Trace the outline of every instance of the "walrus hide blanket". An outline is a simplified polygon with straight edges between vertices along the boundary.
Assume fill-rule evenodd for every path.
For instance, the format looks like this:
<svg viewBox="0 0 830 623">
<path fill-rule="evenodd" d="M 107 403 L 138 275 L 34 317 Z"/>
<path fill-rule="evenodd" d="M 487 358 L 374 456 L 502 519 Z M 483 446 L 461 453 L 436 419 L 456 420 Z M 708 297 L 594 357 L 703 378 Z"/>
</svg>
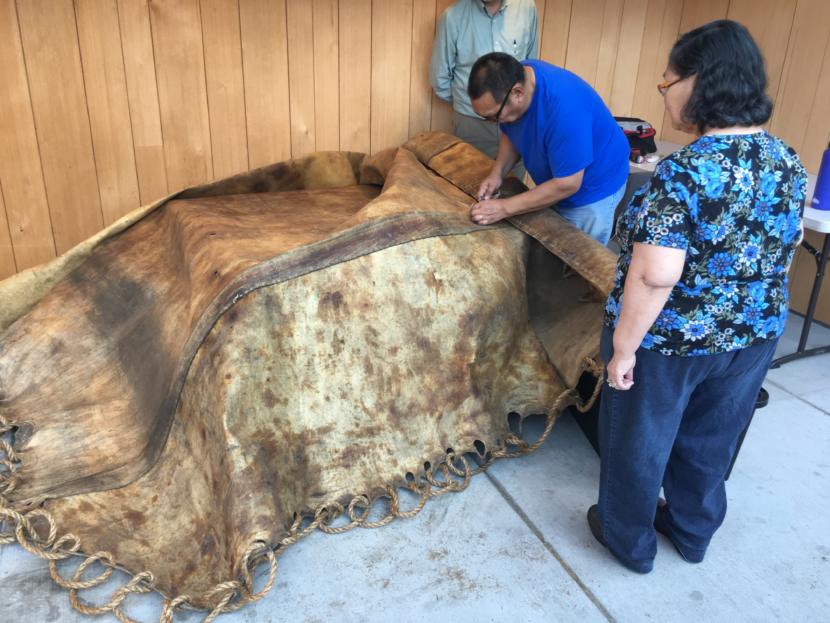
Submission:
<svg viewBox="0 0 830 623">
<path fill-rule="evenodd" d="M 430 497 L 459 489 L 495 458 L 521 454 L 538 447 L 565 406 L 588 407 L 595 396 L 578 395 L 577 382 L 600 377 L 598 343 L 604 298 L 612 286 L 615 256 L 549 210 L 479 227 L 468 218 L 472 196 L 492 163 L 472 146 L 444 133 L 428 133 L 373 156 L 347 152 L 321 152 L 184 191 L 136 211 L 50 263 L 19 274 L 0 284 L 0 543 L 16 542 L 49 562 L 54 580 L 69 591 L 74 607 L 91 615 L 109 611 L 128 621 L 121 605 L 128 594 L 157 590 L 165 597 L 163 621 L 183 607 L 209 610 L 208 620 L 262 596 L 273 584 L 277 553 L 311 531 L 341 532 L 355 526 L 375 527 L 416 513 Z M 105 581 L 115 566 L 134 576 L 102 606 L 81 599 L 78 592 Z M 545 434 L 533 444 L 522 440 L 515 421 L 532 414 L 547 415 Z M 269 572 L 264 587 L 254 586 L 254 570 L 262 563 Z M 513 178 L 505 184 L 505 194 L 525 189 Z M 82 562 L 67 576 L 66 567 L 82 553 Z"/>
</svg>

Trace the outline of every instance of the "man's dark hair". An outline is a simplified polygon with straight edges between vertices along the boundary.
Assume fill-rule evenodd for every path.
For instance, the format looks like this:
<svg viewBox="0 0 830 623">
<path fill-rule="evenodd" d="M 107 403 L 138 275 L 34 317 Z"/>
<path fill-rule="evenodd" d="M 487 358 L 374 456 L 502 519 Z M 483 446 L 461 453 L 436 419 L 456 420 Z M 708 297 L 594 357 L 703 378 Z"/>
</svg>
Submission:
<svg viewBox="0 0 830 623">
<path fill-rule="evenodd" d="M 478 58 L 471 69 L 468 85 L 468 94 L 472 100 L 478 99 L 489 91 L 496 101 L 502 101 L 516 83 L 524 84 L 525 79 L 524 66 L 515 58 L 506 53 L 492 52 Z"/>
<path fill-rule="evenodd" d="M 748 126 L 764 124 L 770 117 L 773 105 L 766 93 L 767 79 L 763 57 L 755 41 L 744 26 L 732 20 L 716 20 L 688 32 L 678 39 L 671 50 L 668 63 L 669 68 L 681 78 L 696 76 L 696 81 L 689 99 L 682 113 L 685 121 L 694 125 L 702 133 L 708 128 L 722 128 L 734 126 Z"/>
</svg>

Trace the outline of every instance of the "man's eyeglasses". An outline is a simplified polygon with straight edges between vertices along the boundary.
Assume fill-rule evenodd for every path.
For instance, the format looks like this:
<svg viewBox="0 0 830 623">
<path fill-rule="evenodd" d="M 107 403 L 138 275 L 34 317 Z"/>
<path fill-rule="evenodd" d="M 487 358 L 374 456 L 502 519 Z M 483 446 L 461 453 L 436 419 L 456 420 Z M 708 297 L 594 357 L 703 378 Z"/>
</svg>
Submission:
<svg viewBox="0 0 830 623">
<path fill-rule="evenodd" d="M 657 89 L 661 96 L 665 96 L 666 93 L 671 86 L 680 82 L 684 78 L 679 78 L 672 81 L 668 81 L 661 83 L 657 85 Z"/>
<path fill-rule="evenodd" d="M 484 120 L 492 122 L 498 122 L 501 114 L 512 92 L 512 86 L 507 92 L 497 112 L 494 116 L 481 116 Z"/>
</svg>

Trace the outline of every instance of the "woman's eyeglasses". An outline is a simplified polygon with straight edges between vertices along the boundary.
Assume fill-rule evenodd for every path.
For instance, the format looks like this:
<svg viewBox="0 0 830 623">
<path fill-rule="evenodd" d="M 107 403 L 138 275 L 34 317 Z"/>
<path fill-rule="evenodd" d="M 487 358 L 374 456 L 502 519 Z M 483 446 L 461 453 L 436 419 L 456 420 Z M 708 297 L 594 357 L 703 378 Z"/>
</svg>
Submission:
<svg viewBox="0 0 830 623">
<path fill-rule="evenodd" d="M 661 96 L 665 96 L 666 93 L 671 86 L 679 82 L 684 79 L 682 78 L 675 79 L 677 80 L 663 82 L 657 85 L 657 89 Z"/>
<path fill-rule="evenodd" d="M 492 122 L 498 122 L 501 114 L 507 102 L 512 91 L 512 88 L 507 91 L 507 92 L 497 112 L 494 116 L 481 116 L 484 120 Z"/>
</svg>

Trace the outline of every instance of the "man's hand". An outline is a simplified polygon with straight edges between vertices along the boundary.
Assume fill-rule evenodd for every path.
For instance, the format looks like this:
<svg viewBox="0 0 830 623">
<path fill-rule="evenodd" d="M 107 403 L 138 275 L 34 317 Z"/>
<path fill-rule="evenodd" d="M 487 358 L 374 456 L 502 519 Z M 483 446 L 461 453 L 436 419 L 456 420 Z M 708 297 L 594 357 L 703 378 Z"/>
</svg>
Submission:
<svg viewBox="0 0 830 623">
<path fill-rule="evenodd" d="M 619 355 L 615 352 L 606 367 L 607 377 L 607 383 L 611 388 L 623 391 L 629 390 L 634 385 L 634 370 L 636 362 L 636 358 L 634 354 L 628 355 Z"/>
<path fill-rule="evenodd" d="M 491 225 L 509 216 L 506 206 L 506 200 L 502 199 L 490 199 L 477 202 L 471 208 L 471 219 L 476 223 L 482 225 Z"/>
<path fill-rule="evenodd" d="M 503 177 L 496 172 L 492 172 L 481 182 L 476 198 L 480 201 L 485 201 L 493 198 L 499 190 L 503 182 Z"/>
</svg>

